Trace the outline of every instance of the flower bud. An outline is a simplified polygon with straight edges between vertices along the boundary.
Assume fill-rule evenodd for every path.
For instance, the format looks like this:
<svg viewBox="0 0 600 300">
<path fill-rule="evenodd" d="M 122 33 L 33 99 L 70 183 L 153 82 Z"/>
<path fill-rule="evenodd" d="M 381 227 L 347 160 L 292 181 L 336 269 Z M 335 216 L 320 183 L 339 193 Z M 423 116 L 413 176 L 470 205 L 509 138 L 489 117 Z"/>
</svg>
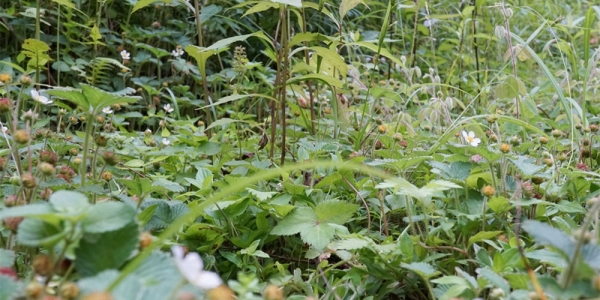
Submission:
<svg viewBox="0 0 600 300">
<path fill-rule="evenodd" d="M 100 147 L 105 147 L 107 144 L 108 143 L 108 139 L 103 135 L 97 135 L 94 140 L 97 146 L 98 145 Z"/>
<path fill-rule="evenodd" d="M 104 161 L 107 165 L 112 166 L 116 165 L 118 162 L 118 158 L 114 152 L 109 151 L 102 153 L 102 157 Z"/>
<path fill-rule="evenodd" d="M 11 100 L 7 98 L 0 98 L 0 113 L 5 113 L 10 111 L 11 104 Z"/>
<path fill-rule="evenodd" d="M 3 224 L 4 222 L 5 227 L 12 231 L 13 233 L 17 232 L 18 227 L 21 222 L 22 222 L 24 218 L 22 217 L 8 217 L 3 219 Z"/>
</svg>

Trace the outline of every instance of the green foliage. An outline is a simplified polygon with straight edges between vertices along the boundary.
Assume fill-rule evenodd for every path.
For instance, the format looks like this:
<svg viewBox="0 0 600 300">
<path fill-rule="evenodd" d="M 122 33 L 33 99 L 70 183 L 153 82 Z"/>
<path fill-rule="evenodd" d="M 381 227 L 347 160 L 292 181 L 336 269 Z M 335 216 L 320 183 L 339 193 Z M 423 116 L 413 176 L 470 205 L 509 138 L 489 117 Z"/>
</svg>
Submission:
<svg viewBox="0 0 600 300">
<path fill-rule="evenodd" d="M 0 10 L 0 172 L 0 299 L 23 298 L 31 279 L 44 277 L 42 297 L 61 294 L 62 287 L 77 283 L 80 300 L 94 292 L 109 292 L 114 299 L 214 299 L 212 292 L 234 293 L 237 299 L 264 299 L 269 292 L 282 292 L 286 299 L 519 299 L 592 299 L 600 297 L 597 274 L 600 269 L 598 230 L 600 151 L 599 106 L 594 96 L 600 84 L 597 72 L 600 7 L 581 3 L 526 1 L 493 5 L 484 1 L 442 2 L 265 0 L 234 3 L 219 1 L 51 1 L 7 1 Z M 184 246 L 189 256 L 168 254 L 173 247 Z"/>
</svg>

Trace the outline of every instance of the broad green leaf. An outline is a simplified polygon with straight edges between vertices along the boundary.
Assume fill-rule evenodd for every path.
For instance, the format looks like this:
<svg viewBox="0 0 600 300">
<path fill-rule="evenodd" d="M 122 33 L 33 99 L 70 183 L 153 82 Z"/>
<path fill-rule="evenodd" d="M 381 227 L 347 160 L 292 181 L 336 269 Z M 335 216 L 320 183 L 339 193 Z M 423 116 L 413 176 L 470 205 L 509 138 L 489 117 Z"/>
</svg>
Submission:
<svg viewBox="0 0 600 300">
<path fill-rule="evenodd" d="M 332 241 L 335 235 L 336 231 L 334 227 L 329 224 L 323 223 L 313 223 L 311 227 L 303 229 L 300 234 L 302 241 L 311 245 L 318 250 L 321 251 Z"/>
<path fill-rule="evenodd" d="M 575 249 L 575 243 L 571 237 L 564 232 L 547 224 L 532 220 L 523 221 L 522 227 L 535 241 L 537 243 L 543 246 L 551 246 L 559 250 L 568 257 L 572 259 Z"/>
<path fill-rule="evenodd" d="M 139 213 L 137 217 L 140 224 L 140 226 L 145 227 L 146 225 L 150 220 L 159 204 L 158 203 L 149 206 L 145 208 Z"/>
<path fill-rule="evenodd" d="M 334 248 L 338 250 L 354 250 L 364 248 L 369 246 L 372 241 L 368 241 L 366 237 L 354 237 L 352 238 L 345 238 L 339 241 L 335 242 L 335 246 Z"/>
<path fill-rule="evenodd" d="M 430 161 L 429 164 L 433 167 L 432 172 L 440 175 L 442 178 L 450 180 L 455 180 L 463 182 L 469 177 L 472 166 L 471 162 L 464 162 L 456 161 L 458 162 L 453 162 L 449 165 L 439 162 L 434 161 Z"/>
<path fill-rule="evenodd" d="M 182 192 L 186 189 L 184 187 L 177 183 L 166 179 L 164 178 L 159 178 L 152 183 L 152 186 L 159 187 L 161 187 L 170 191 L 175 192 Z"/>
<path fill-rule="evenodd" d="M 152 46 L 142 43 L 138 43 L 137 42 L 136 47 L 148 50 L 149 51 L 155 56 L 159 58 L 171 55 L 171 53 L 163 49 Z"/>
<path fill-rule="evenodd" d="M 3 208 L 0 212 L 0 220 L 5 218 L 10 217 L 42 216 L 53 215 L 54 213 L 51 206 L 47 203 L 37 203 L 31 204 L 21 206 L 17 206 L 8 208 Z"/>
<path fill-rule="evenodd" d="M 327 48 L 315 46 L 308 48 L 312 51 L 318 56 L 312 55 L 314 56 L 311 59 L 311 63 L 314 63 L 316 68 L 317 62 L 317 56 L 322 57 L 322 60 L 320 64 L 320 71 L 329 76 L 340 76 L 343 78 L 345 78 L 347 74 L 347 66 L 345 63 L 343 58 L 335 51 Z"/>
<path fill-rule="evenodd" d="M 96 234 L 94 233 L 88 233 L 84 235 L 75 251 L 76 258 L 75 263 L 75 267 L 80 275 L 84 277 L 91 276 L 105 270 L 120 268 L 129 258 L 138 245 L 138 237 L 139 233 L 137 223 L 131 222 L 126 226 L 118 230 L 105 232 Z"/>
<path fill-rule="evenodd" d="M 84 95 L 78 90 L 70 88 L 65 88 L 59 87 L 51 90 L 47 91 L 48 94 L 68 101 L 82 108 L 89 109 L 90 104 Z"/>
<path fill-rule="evenodd" d="M 17 241 L 21 244 L 27 246 L 38 247 L 40 246 L 51 247 L 58 243 L 66 236 L 66 232 L 63 231 L 61 227 L 53 225 L 42 220 L 30 218 L 26 218 L 19 224 L 17 235 Z"/>
<path fill-rule="evenodd" d="M 511 204 L 510 202 L 507 198 L 499 196 L 497 196 L 489 199 L 487 203 L 488 207 L 493 211 L 497 213 L 501 213 L 506 211 L 510 209 L 511 208 Z"/>
<path fill-rule="evenodd" d="M 89 233 L 100 233 L 117 230 L 125 226 L 133 221 L 135 216 L 135 209 L 127 204 L 120 202 L 101 202 L 96 204 L 90 209 L 89 213 L 82 223 L 84 232 Z"/>
<path fill-rule="evenodd" d="M 311 208 L 305 207 L 299 207 L 289 214 L 274 227 L 271 231 L 271 235 L 292 235 L 297 233 L 306 231 L 314 227 L 317 222 L 317 215 Z"/>
<path fill-rule="evenodd" d="M 272 2 L 264 1 L 262 1 L 255 4 L 255 5 L 248 9 L 246 11 L 242 16 L 242 18 L 252 14 L 268 10 L 270 9 L 279 8 L 279 4 Z"/>
<path fill-rule="evenodd" d="M 147 201 L 147 205 L 159 204 L 155 210 L 153 215 L 148 222 L 144 228 L 146 230 L 160 230 L 166 228 L 173 222 L 184 215 L 189 212 L 188 206 L 181 202 L 177 201 L 162 201 L 154 201 L 153 202 Z"/>
<path fill-rule="evenodd" d="M 468 239 L 468 248 L 470 248 L 473 243 L 479 242 L 484 240 L 488 240 L 502 233 L 502 231 L 481 231 L 476 234 Z"/>
<path fill-rule="evenodd" d="M 411 261 L 413 256 L 414 248 L 414 244 L 410 236 L 407 231 L 404 231 L 400 237 L 399 241 L 400 243 L 400 250 L 402 254 L 407 260 L 407 261 Z"/>
<path fill-rule="evenodd" d="M 532 176 L 536 174 L 544 169 L 544 166 L 539 165 L 535 164 L 535 158 L 528 157 L 524 156 L 519 156 L 518 159 L 509 159 L 521 172 L 524 176 L 528 177 Z"/>
<path fill-rule="evenodd" d="M 49 199 L 49 202 L 52 206 L 56 212 L 64 213 L 71 216 L 75 216 L 83 214 L 87 211 L 90 206 L 89 202 L 86 196 L 78 192 L 64 190 L 60 190 L 52 194 Z"/>
<path fill-rule="evenodd" d="M 15 297 L 19 291 L 23 288 L 21 283 L 6 275 L 4 275 L 0 274 L 0 300 L 5 300 L 18 299 Z"/>
<path fill-rule="evenodd" d="M 354 8 L 360 4 L 366 5 L 363 0 L 342 0 L 339 8 L 340 20 L 342 20 L 350 10 Z"/>
<path fill-rule="evenodd" d="M 523 83 L 520 79 L 513 76 L 514 75 L 509 75 L 504 81 L 497 86 L 496 91 L 496 96 L 499 98 L 509 98 L 509 99 L 517 97 L 517 96 L 526 94 L 526 89 Z"/>
<path fill-rule="evenodd" d="M 45 42 L 31 38 L 25 40 L 22 46 L 23 50 L 20 53 L 31 59 L 28 65 L 32 64 L 34 66 L 40 66 L 45 65 L 47 61 L 52 61 L 52 59 L 47 53 L 51 49 Z"/>
<path fill-rule="evenodd" d="M 358 208 L 359 206 L 355 204 L 352 204 L 337 200 L 332 200 L 328 201 L 325 201 L 318 204 L 315 209 L 315 212 L 317 216 L 317 221 L 320 223 L 332 223 L 342 225 L 349 221 Z"/>
</svg>

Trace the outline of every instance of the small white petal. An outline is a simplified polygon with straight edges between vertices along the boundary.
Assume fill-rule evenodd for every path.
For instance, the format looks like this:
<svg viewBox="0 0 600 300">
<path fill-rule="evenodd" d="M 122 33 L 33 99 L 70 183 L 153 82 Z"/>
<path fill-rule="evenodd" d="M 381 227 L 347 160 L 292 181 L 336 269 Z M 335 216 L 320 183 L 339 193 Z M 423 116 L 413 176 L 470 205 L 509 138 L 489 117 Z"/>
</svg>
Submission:
<svg viewBox="0 0 600 300">
<path fill-rule="evenodd" d="M 168 146 L 170 143 L 171 142 L 167 139 L 163 139 L 162 142 L 163 145 Z"/>
<path fill-rule="evenodd" d="M 37 90 L 33 89 L 31 91 L 31 95 L 34 100 L 38 100 L 37 99 L 39 96 L 39 94 Z"/>
<path fill-rule="evenodd" d="M 106 114 L 110 114 L 114 112 L 113 111 L 110 107 L 106 107 L 102 109 L 102 112 Z"/>
<path fill-rule="evenodd" d="M 207 271 L 201 271 L 198 275 L 196 279 L 196 281 L 191 283 L 202 289 L 207 290 L 213 289 L 221 285 L 223 282 L 219 275 L 213 272 Z"/>
<path fill-rule="evenodd" d="M 461 133 L 464 138 L 467 139 L 468 139 L 468 135 L 466 131 L 462 131 Z"/>
</svg>

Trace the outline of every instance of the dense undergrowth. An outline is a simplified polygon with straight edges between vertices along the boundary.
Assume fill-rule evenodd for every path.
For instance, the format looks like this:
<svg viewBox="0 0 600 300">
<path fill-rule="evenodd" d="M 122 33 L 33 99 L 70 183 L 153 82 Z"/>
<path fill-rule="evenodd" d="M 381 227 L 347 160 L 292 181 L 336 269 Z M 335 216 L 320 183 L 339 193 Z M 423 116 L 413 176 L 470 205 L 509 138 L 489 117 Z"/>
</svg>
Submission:
<svg viewBox="0 0 600 300">
<path fill-rule="evenodd" d="M 0 162 L 2 203 L 0 207 L 0 299 L 476 299 L 591 299 L 600 297 L 600 199 L 599 106 L 596 94 L 600 84 L 598 43 L 600 8 L 587 1 L 354 1 L 265 0 L 255 1 L 149 1 L 23 0 L 0 2 Z"/>
</svg>

